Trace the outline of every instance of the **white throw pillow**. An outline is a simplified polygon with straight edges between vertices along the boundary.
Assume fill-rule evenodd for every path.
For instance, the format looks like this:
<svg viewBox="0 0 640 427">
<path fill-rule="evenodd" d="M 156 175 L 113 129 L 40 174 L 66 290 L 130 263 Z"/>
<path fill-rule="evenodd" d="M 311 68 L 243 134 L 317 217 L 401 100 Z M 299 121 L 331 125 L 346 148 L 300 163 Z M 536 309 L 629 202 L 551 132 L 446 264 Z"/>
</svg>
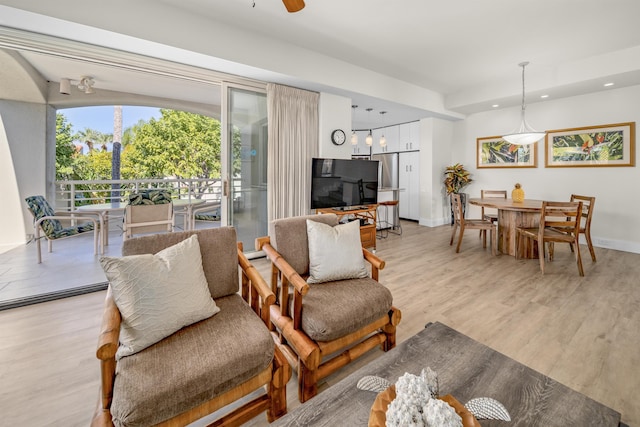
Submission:
<svg viewBox="0 0 640 427">
<path fill-rule="evenodd" d="M 306 220 L 309 246 L 309 268 L 310 276 L 307 282 L 311 284 L 346 279 L 367 277 L 368 273 L 363 256 L 360 235 L 360 226 L 359 221 L 353 221 L 333 227 L 329 225 L 311 220 Z"/>
<path fill-rule="evenodd" d="M 120 345 L 116 354 L 116 359 L 136 353 L 172 334 L 183 327 L 212 316 L 220 310 L 212 299 L 203 269 L 199 243 L 196 234 L 189 238 L 154 255 L 149 254 L 120 257 L 101 257 L 100 262 L 110 283 L 114 301 L 122 316 L 120 336 Z"/>
</svg>

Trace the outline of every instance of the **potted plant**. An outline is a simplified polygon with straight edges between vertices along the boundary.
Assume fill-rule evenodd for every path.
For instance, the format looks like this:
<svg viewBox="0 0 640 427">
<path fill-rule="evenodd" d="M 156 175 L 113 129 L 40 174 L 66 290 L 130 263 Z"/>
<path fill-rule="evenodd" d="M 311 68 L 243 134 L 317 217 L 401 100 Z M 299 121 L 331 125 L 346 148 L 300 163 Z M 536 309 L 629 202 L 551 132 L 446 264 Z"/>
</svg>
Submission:
<svg viewBox="0 0 640 427">
<path fill-rule="evenodd" d="M 465 212 L 466 200 L 466 194 L 460 192 L 464 187 L 473 181 L 469 173 L 462 164 L 458 163 L 447 167 L 444 172 L 445 178 L 444 182 L 447 194 L 447 195 L 456 194 L 460 194 L 463 211 L 463 216 Z M 451 213 L 451 223 L 453 226 L 454 218 L 453 207 Z"/>
</svg>

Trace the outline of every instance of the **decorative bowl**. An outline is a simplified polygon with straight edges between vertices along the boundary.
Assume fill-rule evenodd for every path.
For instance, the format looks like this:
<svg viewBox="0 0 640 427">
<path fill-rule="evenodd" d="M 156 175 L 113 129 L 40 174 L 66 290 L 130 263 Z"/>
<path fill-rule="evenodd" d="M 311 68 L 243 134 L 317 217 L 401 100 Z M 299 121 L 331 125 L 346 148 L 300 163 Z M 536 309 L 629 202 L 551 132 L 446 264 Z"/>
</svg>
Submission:
<svg viewBox="0 0 640 427">
<path fill-rule="evenodd" d="M 382 392 L 378 394 L 372 406 L 368 424 L 369 427 L 385 427 L 386 421 L 386 412 L 389 405 L 396 397 L 395 386 L 394 384 Z M 456 412 L 462 419 L 463 427 L 481 427 L 479 423 L 472 413 L 467 410 L 464 406 L 451 395 L 440 396 L 439 399 L 444 401 L 454 408 Z"/>
</svg>

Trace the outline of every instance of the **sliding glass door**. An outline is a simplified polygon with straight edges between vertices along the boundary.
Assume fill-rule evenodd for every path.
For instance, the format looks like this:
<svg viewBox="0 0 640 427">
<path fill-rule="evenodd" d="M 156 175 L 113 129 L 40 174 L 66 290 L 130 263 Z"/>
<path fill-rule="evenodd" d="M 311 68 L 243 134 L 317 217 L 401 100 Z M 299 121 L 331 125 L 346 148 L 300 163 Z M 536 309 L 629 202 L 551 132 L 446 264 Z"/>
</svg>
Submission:
<svg viewBox="0 0 640 427">
<path fill-rule="evenodd" d="M 252 88 L 228 85 L 223 92 L 227 99 L 221 105 L 227 105 L 226 113 L 223 117 L 223 127 L 226 131 L 223 146 L 223 168 L 224 186 L 223 219 L 224 223 L 235 226 L 238 234 L 238 240 L 243 243 L 245 253 L 250 254 L 254 251 L 254 242 L 256 238 L 267 234 L 267 108 L 266 93 Z"/>
</svg>

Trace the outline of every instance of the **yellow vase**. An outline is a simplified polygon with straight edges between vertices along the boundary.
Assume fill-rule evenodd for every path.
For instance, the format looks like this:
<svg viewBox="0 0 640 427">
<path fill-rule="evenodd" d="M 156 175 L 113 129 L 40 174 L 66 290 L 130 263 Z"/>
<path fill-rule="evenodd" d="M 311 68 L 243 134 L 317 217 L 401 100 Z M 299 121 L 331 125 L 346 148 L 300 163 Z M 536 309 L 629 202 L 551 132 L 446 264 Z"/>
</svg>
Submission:
<svg viewBox="0 0 640 427">
<path fill-rule="evenodd" d="M 524 191 L 519 183 L 515 183 L 515 187 L 512 191 L 512 200 L 515 202 L 523 202 L 525 197 L 525 195 Z"/>
</svg>

